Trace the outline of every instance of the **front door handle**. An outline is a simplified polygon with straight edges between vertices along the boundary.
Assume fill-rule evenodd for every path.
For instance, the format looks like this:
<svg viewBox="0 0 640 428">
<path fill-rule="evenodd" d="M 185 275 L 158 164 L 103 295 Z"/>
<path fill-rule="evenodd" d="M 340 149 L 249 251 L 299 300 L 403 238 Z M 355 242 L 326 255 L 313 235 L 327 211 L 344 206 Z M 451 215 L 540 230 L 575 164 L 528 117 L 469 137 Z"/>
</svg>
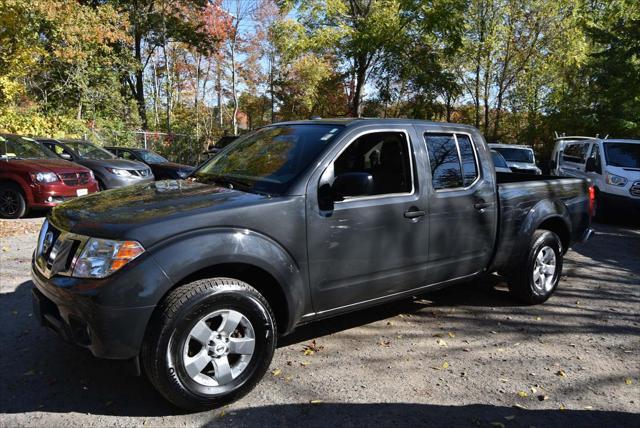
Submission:
<svg viewBox="0 0 640 428">
<path fill-rule="evenodd" d="M 404 217 L 407 218 L 412 219 L 424 216 L 425 216 L 427 212 L 413 208 L 404 213 Z"/>
<path fill-rule="evenodd" d="M 487 202 L 486 202 L 483 200 L 479 200 L 474 204 L 474 208 L 478 210 L 481 210 L 489 207 L 490 205 L 491 207 L 491 203 Z"/>
</svg>

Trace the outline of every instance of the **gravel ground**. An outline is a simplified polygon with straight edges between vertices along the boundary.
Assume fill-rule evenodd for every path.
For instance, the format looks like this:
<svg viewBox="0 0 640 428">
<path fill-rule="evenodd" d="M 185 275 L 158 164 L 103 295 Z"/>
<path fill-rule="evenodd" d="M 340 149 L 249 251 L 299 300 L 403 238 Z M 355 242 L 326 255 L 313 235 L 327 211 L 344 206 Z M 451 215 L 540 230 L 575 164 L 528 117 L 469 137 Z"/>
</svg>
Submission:
<svg viewBox="0 0 640 428">
<path fill-rule="evenodd" d="M 503 283 L 495 277 L 310 325 L 282 341 L 264 381 L 245 398 L 225 408 L 185 415 L 165 402 L 144 378 L 131 377 L 122 363 L 95 359 L 86 351 L 64 343 L 32 320 L 30 301 L 29 261 L 41 219 L 35 218 L 0 224 L 0 426 L 220 426 L 359 426 L 364 425 L 429 426 L 640 426 L 640 230 L 623 226 L 595 225 L 599 233 L 591 242 L 576 247 L 565 258 L 564 278 L 556 295 L 542 306 L 520 306 L 508 297 Z M 313 355 L 305 355 L 305 349 L 313 349 Z"/>
</svg>

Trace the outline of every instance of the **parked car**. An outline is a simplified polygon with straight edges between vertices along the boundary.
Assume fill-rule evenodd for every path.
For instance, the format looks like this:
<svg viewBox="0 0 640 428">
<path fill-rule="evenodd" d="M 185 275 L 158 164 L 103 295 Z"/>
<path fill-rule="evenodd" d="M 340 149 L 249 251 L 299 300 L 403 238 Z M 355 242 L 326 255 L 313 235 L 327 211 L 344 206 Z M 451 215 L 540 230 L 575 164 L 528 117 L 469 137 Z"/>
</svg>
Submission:
<svg viewBox="0 0 640 428">
<path fill-rule="evenodd" d="M 507 173 L 512 173 L 512 172 L 503 156 L 498 152 L 494 150 L 491 150 L 491 154 L 494 165 L 495 170 L 496 172 Z"/>
<path fill-rule="evenodd" d="M 162 156 L 150 150 L 137 148 L 113 147 L 104 147 L 119 158 L 141 162 L 147 164 L 151 169 L 156 180 L 173 179 L 185 179 L 194 169 L 194 167 L 182 164 L 171 162 Z"/>
<path fill-rule="evenodd" d="M 37 141 L 63 159 L 70 160 L 86 167 L 92 170 L 101 190 L 117 188 L 134 184 L 144 183 L 153 181 L 154 177 L 150 168 L 145 164 L 135 161 L 119 159 L 110 152 L 85 140 L 73 140 L 69 139 L 59 140 L 38 137 Z"/>
<path fill-rule="evenodd" d="M 74 163 L 59 159 L 52 153 L 30 138 L 12 134 L 0 134 L 0 218 L 19 218 L 25 215 L 30 209 L 43 209 L 52 207 L 67 200 L 98 191 L 98 186 L 90 170 Z"/>
<path fill-rule="evenodd" d="M 556 175 L 570 177 L 587 178 L 593 183 L 595 191 L 595 213 L 599 219 L 605 220 L 613 213 L 619 213 L 632 218 L 640 218 L 640 140 L 606 139 L 583 137 L 561 137 L 556 140 L 556 144 L 552 156 L 551 168 Z"/>
<path fill-rule="evenodd" d="M 557 288 L 565 252 L 574 243 L 590 237 L 590 190 L 586 180 L 506 174 L 496 176 L 488 147 L 480 133 L 470 126 L 409 120 L 341 119 L 279 123 L 254 131 L 206 163 L 187 180 L 164 181 L 101 193 L 54 209 L 43 226 L 32 265 L 36 319 L 100 357 L 141 361 L 147 376 L 164 397 L 179 407 L 206 409 L 238 398 L 252 389 L 268 369 L 278 338 L 303 324 L 465 281 L 496 271 L 506 274 L 511 294 L 527 304 L 543 303 Z M 51 233 L 59 250 L 54 255 L 42 242 Z"/>
<path fill-rule="evenodd" d="M 502 144 L 489 144 L 490 149 L 495 150 L 503 156 L 512 172 L 517 173 L 523 173 L 541 175 L 542 171 L 536 165 L 535 155 L 533 150 L 531 147 L 522 145 Z"/>
</svg>

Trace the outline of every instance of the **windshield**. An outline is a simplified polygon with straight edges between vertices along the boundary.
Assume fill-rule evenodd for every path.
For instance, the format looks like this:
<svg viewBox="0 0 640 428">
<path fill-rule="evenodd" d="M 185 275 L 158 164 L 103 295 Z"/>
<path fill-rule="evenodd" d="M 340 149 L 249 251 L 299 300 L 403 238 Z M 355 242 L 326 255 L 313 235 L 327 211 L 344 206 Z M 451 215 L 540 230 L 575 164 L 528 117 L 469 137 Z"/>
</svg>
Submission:
<svg viewBox="0 0 640 428">
<path fill-rule="evenodd" d="M 264 128 L 241 138 L 206 163 L 193 175 L 196 181 L 231 185 L 241 190 L 272 194 L 282 194 L 297 176 L 301 174 L 325 147 L 339 134 L 343 127 L 329 124 L 300 124 L 275 126 Z"/>
<path fill-rule="evenodd" d="M 32 159 L 55 158 L 57 157 L 55 155 L 32 139 L 26 137 L 16 136 L 0 136 L 0 158 L 5 159 Z"/>
<path fill-rule="evenodd" d="M 607 164 L 612 166 L 625 168 L 640 169 L 640 143 L 604 143 Z"/>
<path fill-rule="evenodd" d="M 495 167 L 508 168 L 508 166 L 505 161 L 505 160 L 502 155 L 494 150 L 491 150 L 491 153 L 494 164 Z"/>
<path fill-rule="evenodd" d="M 494 150 L 498 151 L 505 159 L 506 161 L 511 162 L 534 163 L 534 157 L 533 150 L 526 148 L 513 148 L 499 147 L 495 147 Z"/>
<path fill-rule="evenodd" d="M 145 150 L 138 150 L 137 149 L 136 154 L 140 156 L 145 163 L 155 164 L 160 163 L 164 163 L 168 162 L 168 160 L 160 155 L 154 152 Z"/>
<path fill-rule="evenodd" d="M 96 146 L 90 143 L 85 142 L 73 141 L 65 141 L 64 144 L 77 153 L 79 157 L 86 159 L 99 160 L 114 159 L 116 156 L 106 150 Z"/>
</svg>

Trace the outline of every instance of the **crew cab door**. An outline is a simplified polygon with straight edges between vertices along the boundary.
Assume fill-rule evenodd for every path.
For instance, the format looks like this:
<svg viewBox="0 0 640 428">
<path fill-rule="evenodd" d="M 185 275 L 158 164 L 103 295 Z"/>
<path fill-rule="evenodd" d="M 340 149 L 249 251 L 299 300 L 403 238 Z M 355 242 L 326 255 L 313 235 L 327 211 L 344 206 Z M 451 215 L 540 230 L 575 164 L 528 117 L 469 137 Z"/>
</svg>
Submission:
<svg viewBox="0 0 640 428">
<path fill-rule="evenodd" d="M 456 128 L 420 126 L 418 130 L 421 135 L 422 143 L 426 145 L 429 158 L 428 174 L 431 178 L 428 188 L 430 195 L 428 201 L 429 233 L 428 283 L 432 284 L 471 275 L 481 271 L 487 267 L 491 259 L 496 239 L 497 212 L 495 174 L 492 170 L 489 151 L 480 134 L 471 130 Z"/>
<path fill-rule="evenodd" d="M 426 200 L 419 183 L 417 170 L 424 170 L 425 152 L 412 127 L 388 126 L 381 128 L 372 126 L 365 128 L 361 127 L 346 134 L 327 157 L 309 181 L 307 195 L 307 236 L 310 285 L 315 312 L 322 312 L 386 296 L 423 285 L 426 278 L 428 228 Z"/>
</svg>

